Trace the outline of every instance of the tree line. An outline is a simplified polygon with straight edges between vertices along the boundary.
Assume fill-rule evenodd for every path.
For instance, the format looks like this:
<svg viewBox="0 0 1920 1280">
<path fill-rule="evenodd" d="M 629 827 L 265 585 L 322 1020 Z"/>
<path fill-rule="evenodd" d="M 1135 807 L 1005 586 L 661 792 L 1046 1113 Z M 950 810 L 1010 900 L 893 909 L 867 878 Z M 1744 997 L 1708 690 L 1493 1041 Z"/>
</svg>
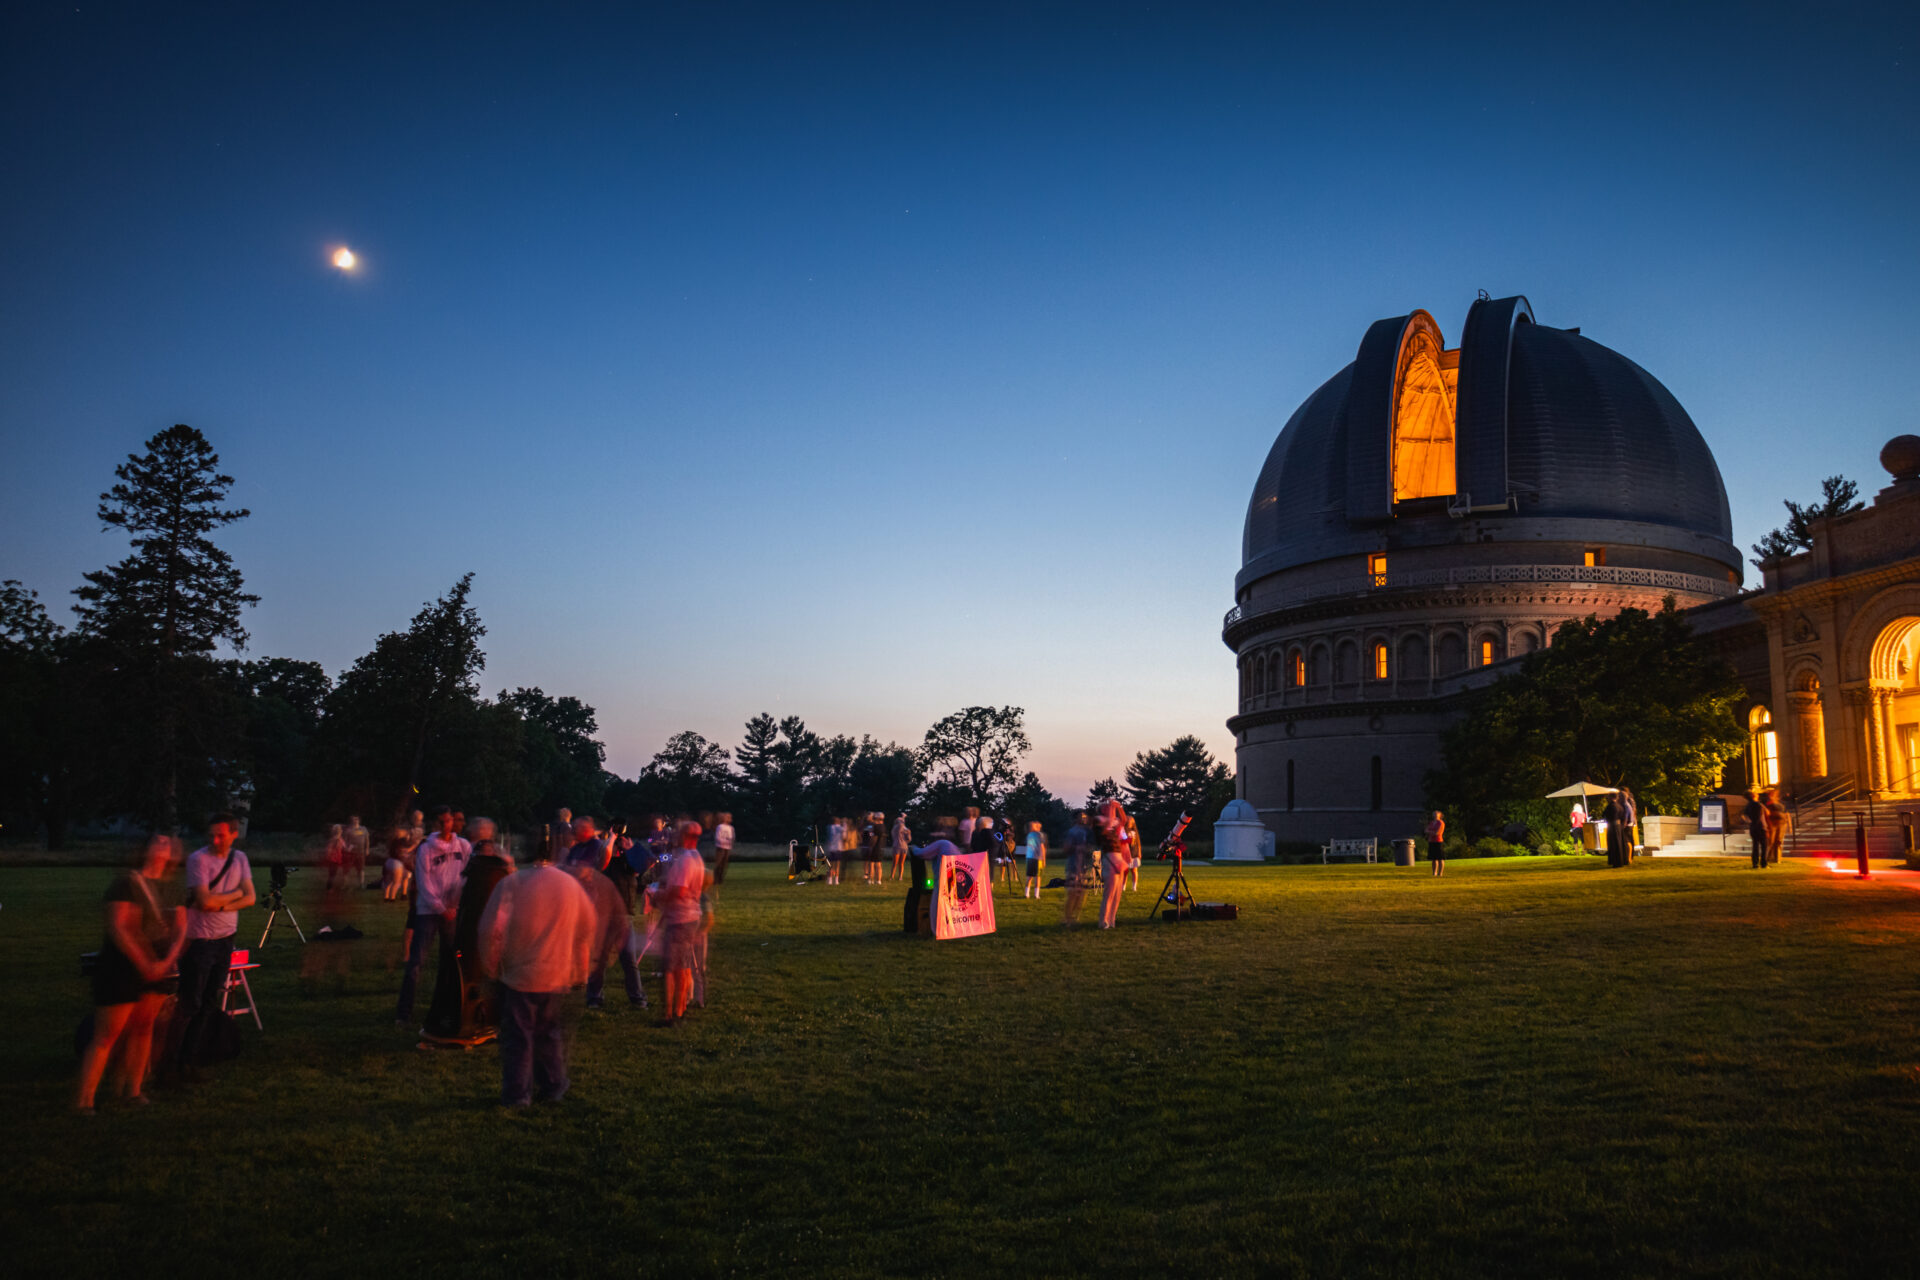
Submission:
<svg viewBox="0 0 1920 1280">
<path fill-rule="evenodd" d="M 245 812 L 255 830 L 305 830 L 355 814 L 377 824 L 433 802 L 454 802 L 523 826 L 563 808 L 605 815 L 731 810 L 743 838 L 785 841 L 833 815 L 956 812 L 974 806 L 1063 835 L 1071 812 L 1022 765 L 1031 748 L 1021 707 L 970 706 L 938 720 L 916 746 L 813 732 L 798 716 L 755 715 L 731 750 L 690 730 L 675 734 L 634 779 L 608 772 L 595 707 L 533 687 L 483 694 L 485 626 L 471 602 L 471 572 L 421 608 L 405 628 L 382 635 L 335 680 L 316 662 L 281 657 L 247 658 L 243 610 L 259 602 L 212 533 L 251 514 L 226 504 L 233 481 L 200 431 L 179 424 L 156 434 L 118 469 L 96 512 L 104 528 L 129 534 L 128 556 L 83 578 L 70 628 L 55 621 L 35 592 L 13 579 L 0 584 L 0 821 L 10 835 L 38 831 L 52 848 L 65 847 L 77 826 L 119 818 L 171 831 L 219 808 Z M 1234 794 L 1231 776 L 1195 736 L 1137 755 L 1121 783 L 1100 781 L 1087 800 L 1125 799 L 1147 833 L 1158 832 L 1187 807 L 1208 823 Z"/>
</svg>

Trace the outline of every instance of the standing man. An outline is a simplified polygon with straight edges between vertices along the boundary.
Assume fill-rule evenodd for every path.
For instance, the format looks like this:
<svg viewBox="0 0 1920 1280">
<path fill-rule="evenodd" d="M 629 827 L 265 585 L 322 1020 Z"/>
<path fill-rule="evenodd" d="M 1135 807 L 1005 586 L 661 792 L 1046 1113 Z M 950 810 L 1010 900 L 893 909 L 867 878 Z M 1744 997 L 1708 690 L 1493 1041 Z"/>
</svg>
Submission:
<svg viewBox="0 0 1920 1280">
<path fill-rule="evenodd" d="M 584 815 L 573 820 L 571 829 L 572 843 L 566 850 L 565 857 L 558 860 L 562 865 L 570 867 L 576 864 L 585 865 L 597 871 L 605 869 L 610 859 L 610 843 L 599 840 L 597 825 L 593 818 Z"/>
<path fill-rule="evenodd" d="M 1767 821 L 1767 848 L 1766 865 L 1773 866 L 1778 864 L 1785 836 L 1791 825 L 1791 816 L 1780 800 L 1778 790 L 1769 788 L 1764 794 L 1762 799 Z"/>
<path fill-rule="evenodd" d="M 1768 815 L 1761 793 L 1749 790 L 1744 815 L 1749 827 L 1751 850 L 1751 869 L 1761 869 L 1768 866 L 1770 839 Z"/>
<path fill-rule="evenodd" d="M 1110 799 L 1103 803 L 1098 824 L 1098 835 L 1102 856 L 1105 881 L 1101 928 L 1108 929 L 1115 927 L 1126 875 L 1131 865 L 1127 827 L 1127 816 L 1118 801 Z"/>
<path fill-rule="evenodd" d="M 1062 925 L 1069 929 L 1077 925 L 1079 913 L 1084 904 L 1090 877 L 1090 837 L 1087 825 L 1088 815 L 1084 812 L 1077 812 L 1065 838 L 1064 846 L 1066 891 Z"/>
<path fill-rule="evenodd" d="M 429 948 L 444 935 L 452 938 L 462 885 L 460 881 L 472 851 L 468 841 L 457 833 L 458 816 L 447 806 L 439 806 L 434 812 L 436 830 L 422 841 L 415 855 L 415 898 L 410 922 L 410 941 L 395 1015 L 397 1027 L 410 1026 L 419 973 Z"/>
<path fill-rule="evenodd" d="M 724 882 L 726 871 L 735 843 L 735 832 L 731 822 L 731 813 L 723 812 L 718 814 L 713 834 L 714 856 L 713 881 L 716 886 Z"/>
<path fill-rule="evenodd" d="M 551 849 L 553 850 L 553 860 L 557 863 L 563 862 L 565 854 L 573 842 L 573 815 L 569 808 L 563 807 L 556 810 L 556 819 L 550 828 Z"/>
<path fill-rule="evenodd" d="M 351 815 L 344 834 L 349 855 L 355 868 L 355 881 L 362 888 L 366 887 L 364 874 L 370 851 L 370 833 L 363 825 L 358 815 Z"/>
<path fill-rule="evenodd" d="M 221 1002 L 231 962 L 238 910 L 256 903 L 248 856 L 234 847 L 240 824 L 233 814 L 221 811 L 210 820 L 207 844 L 189 856 L 186 866 L 186 943 L 178 962 L 180 976 L 175 1021 L 179 1029 L 174 1064 L 186 1080 L 198 1078 L 202 1050 L 210 1019 L 221 1014 Z"/>
<path fill-rule="evenodd" d="M 1435 810 L 1427 824 L 1424 832 L 1428 845 L 1428 858 L 1433 867 L 1433 876 L 1438 877 L 1444 875 L 1444 855 L 1445 821 L 1442 811 Z"/>
<path fill-rule="evenodd" d="M 478 926 L 480 971 L 498 981 L 496 1015 L 501 1052 L 502 1106 L 522 1109 L 535 1100 L 558 1101 L 569 1088 L 562 1008 L 564 993 L 586 981 L 596 918 L 588 893 L 574 877 L 536 855 L 533 864 L 505 878 L 493 894 Z"/>
</svg>

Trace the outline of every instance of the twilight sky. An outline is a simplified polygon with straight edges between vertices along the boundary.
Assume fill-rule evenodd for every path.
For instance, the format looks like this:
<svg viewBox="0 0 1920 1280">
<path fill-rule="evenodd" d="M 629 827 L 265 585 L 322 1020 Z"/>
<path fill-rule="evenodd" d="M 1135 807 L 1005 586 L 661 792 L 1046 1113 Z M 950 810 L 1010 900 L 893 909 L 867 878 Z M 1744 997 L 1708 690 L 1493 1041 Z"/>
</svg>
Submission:
<svg viewBox="0 0 1920 1280">
<path fill-rule="evenodd" d="M 1582 329 L 1650 369 L 1687 407 L 1719 458 L 1743 548 L 1835 471 L 1880 488 L 1879 445 L 1920 427 L 1911 300 L 1920 295 L 1920 7 L 1517 6 L 1456 18 L 1426 5 L 1299 17 L 1188 5 L 444 5 L 13 4 L 0 17 L 0 576 L 23 579 L 62 615 L 81 573 L 125 554 L 92 514 L 118 460 L 174 421 L 206 432 L 255 515 L 223 536 L 262 604 L 248 616 L 254 653 L 316 659 L 335 674 L 470 568 L 489 633 L 486 689 L 534 684 L 596 705 L 614 770 L 631 776 L 679 728 L 733 745 L 753 712 L 799 713 L 816 729 L 917 742 L 931 720 L 970 702 L 1026 706 L 1041 779 L 1070 799 L 1144 750 L 1191 731 L 1231 759 L 1232 657 L 1220 643 L 1248 492 L 1274 436 L 1301 399 L 1349 359 L 1371 320 L 1427 307 L 1452 343 L 1475 292 L 1527 294 L 1543 323 Z M 363 258 L 352 278 L 327 265 L 340 244 Z"/>
</svg>

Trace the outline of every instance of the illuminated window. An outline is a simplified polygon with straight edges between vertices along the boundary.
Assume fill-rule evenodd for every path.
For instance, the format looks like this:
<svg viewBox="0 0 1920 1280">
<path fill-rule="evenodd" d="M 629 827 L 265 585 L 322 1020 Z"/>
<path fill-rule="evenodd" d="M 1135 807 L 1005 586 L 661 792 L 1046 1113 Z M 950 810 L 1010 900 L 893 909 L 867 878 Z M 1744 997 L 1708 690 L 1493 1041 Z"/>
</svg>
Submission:
<svg viewBox="0 0 1920 1280">
<path fill-rule="evenodd" d="M 1752 785 L 1757 788 L 1776 787 L 1779 782 L 1777 733 L 1772 729 L 1770 711 L 1766 706 L 1756 706 L 1749 713 L 1751 774 Z"/>
<path fill-rule="evenodd" d="M 1371 585 L 1375 587 L 1383 587 L 1387 585 L 1387 558 L 1385 554 L 1371 554 L 1368 559 L 1368 572 L 1371 578 Z"/>
<path fill-rule="evenodd" d="M 1292 656 L 1292 682 L 1295 687 L 1303 687 L 1306 683 L 1306 661 L 1304 653 L 1296 649 Z"/>
<path fill-rule="evenodd" d="M 1438 326 L 1423 312 L 1416 312 L 1401 349 L 1395 392 L 1392 449 L 1394 501 L 1453 494 L 1455 490 L 1455 402 L 1460 352 L 1445 350 Z"/>
<path fill-rule="evenodd" d="M 1491 665 L 1494 661 L 1494 642 L 1489 639 L 1481 641 L 1480 654 L 1480 665 L 1484 666 Z"/>
<path fill-rule="evenodd" d="M 1373 655 L 1374 679 L 1385 680 L 1388 676 L 1388 646 L 1382 642 L 1378 642 L 1374 646 Z"/>
<path fill-rule="evenodd" d="M 1583 554 L 1583 565 L 1587 567 L 1605 566 L 1606 562 L 1605 548 L 1587 548 Z"/>
</svg>

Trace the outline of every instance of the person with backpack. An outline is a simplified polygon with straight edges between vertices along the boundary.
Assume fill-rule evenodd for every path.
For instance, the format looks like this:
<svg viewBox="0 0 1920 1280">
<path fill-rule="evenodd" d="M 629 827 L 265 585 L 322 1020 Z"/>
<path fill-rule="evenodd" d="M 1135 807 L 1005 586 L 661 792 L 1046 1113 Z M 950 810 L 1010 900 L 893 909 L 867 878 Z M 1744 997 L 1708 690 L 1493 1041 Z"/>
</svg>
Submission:
<svg viewBox="0 0 1920 1280">
<path fill-rule="evenodd" d="M 257 902 L 248 856 L 235 847 L 240 823 L 232 813 L 219 812 L 209 822 L 207 844 L 189 856 L 186 863 L 186 943 L 179 957 L 179 988 L 174 1024 L 178 1029 L 172 1063 L 182 1080 L 197 1082 L 212 1022 L 225 1016 L 222 1001 L 231 964 L 238 911 Z"/>
</svg>

